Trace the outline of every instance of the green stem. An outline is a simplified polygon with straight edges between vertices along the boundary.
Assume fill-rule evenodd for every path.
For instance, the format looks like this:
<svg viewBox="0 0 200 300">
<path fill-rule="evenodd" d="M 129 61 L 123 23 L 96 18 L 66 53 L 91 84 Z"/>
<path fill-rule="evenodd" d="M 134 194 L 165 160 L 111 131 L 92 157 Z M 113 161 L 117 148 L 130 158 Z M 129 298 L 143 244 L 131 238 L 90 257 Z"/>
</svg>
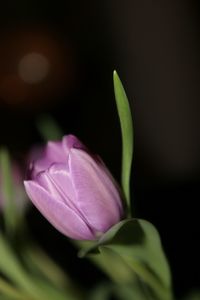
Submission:
<svg viewBox="0 0 200 300">
<path fill-rule="evenodd" d="M 2 278 L 0 276 L 0 292 L 8 297 L 9 297 L 14 300 L 33 300 L 35 299 L 31 297 L 25 293 L 20 291 L 12 286 Z"/>
<path fill-rule="evenodd" d="M 172 300 L 172 296 L 170 290 L 162 286 L 160 282 L 154 278 L 150 272 L 149 272 L 147 268 L 145 268 L 142 264 L 135 262 L 134 263 L 133 268 L 136 274 L 154 291 L 157 296 L 159 300 Z"/>
</svg>

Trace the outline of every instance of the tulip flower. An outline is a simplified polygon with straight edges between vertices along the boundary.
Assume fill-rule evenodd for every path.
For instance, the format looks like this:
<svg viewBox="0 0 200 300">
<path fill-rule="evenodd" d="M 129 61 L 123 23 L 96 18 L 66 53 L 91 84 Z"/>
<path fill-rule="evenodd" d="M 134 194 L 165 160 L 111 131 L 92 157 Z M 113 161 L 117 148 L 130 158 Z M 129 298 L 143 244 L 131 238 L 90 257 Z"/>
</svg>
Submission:
<svg viewBox="0 0 200 300">
<path fill-rule="evenodd" d="M 49 141 L 40 158 L 30 163 L 27 179 L 24 183 L 27 194 L 33 203 L 44 216 L 55 228 L 68 237 L 79 240 L 93 240 L 106 231 L 121 220 L 123 216 L 123 207 L 121 199 L 121 193 L 119 188 L 106 166 L 98 156 L 91 154 L 85 146 L 73 135 L 68 135 L 63 137 L 62 141 Z"/>
</svg>

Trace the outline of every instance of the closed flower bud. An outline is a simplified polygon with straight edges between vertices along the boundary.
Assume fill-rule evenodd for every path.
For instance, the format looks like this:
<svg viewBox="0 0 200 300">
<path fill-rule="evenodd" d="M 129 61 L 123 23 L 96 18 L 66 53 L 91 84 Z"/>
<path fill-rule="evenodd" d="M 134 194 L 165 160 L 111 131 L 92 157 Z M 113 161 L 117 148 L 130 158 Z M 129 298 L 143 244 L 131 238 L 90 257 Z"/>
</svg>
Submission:
<svg viewBox="0 0 200 300">
<path fill-rule="evenodd" d="M 93 240 L 106 231 L 115 224 L 120 221 L 123 215 L 123 208 L 121 198 L 121 194 L 118 186 L 103 162 L 98 156 L 92 155 L 82 143 L 73 135 L 63 136 L 62 141 L 53 142 L 49 142 L 43 152 L 40 159 L 32 162 L 29 167 L 28 178 L 24 183 L 26 191 L 33 203 L 49 222 L 62 233 L 71 238 L 79 240 Z"/>
</svg>

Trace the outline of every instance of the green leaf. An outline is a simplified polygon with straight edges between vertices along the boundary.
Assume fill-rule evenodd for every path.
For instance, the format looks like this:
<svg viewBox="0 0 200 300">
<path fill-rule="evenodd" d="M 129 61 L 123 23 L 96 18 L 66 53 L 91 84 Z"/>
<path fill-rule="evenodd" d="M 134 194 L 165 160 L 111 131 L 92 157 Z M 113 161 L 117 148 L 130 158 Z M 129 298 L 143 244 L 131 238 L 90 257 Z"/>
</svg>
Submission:
<svg viewBox="0 0 200 300">
<path fill-rule="evenodd" d="M 42 137 L 45 141 L 53 140 L 57 140 L 61 139 L 63 135 L 62 131 L 54 119 L 49 115 L 43 115 L 38 119 L 36 124 L 39 132 Z"/>
<path fill-rule="evenodd" d="M 88 298 L 90 300 L 109 300 L 111 295 L 112 289 L 112 285 L 111 285 L 106 282 L 102 283 L 97 286 L 89 293 Z"/>
<path fill-rule="evenodd" d="M 41 273 L 42 276 L 47 279 L 56 286 L 60 288 L 66 287 L 70 287 L 71 283 L 70 280 L 64 272 L 47 254 L 38 246 L 29 242 L 22 250 L 23 259 L 26 265 L 29 267 L 30 271 L 36 273 L 36 274 Z"/>
<path fill-rule="evenodd" d="M 35 275 L 39 278 L 39 277 L 46 281 L 50 286 L 55 288 L 63 292 L 65 296 L 65 300 L 76 299 L 80 299 L 80 288 L 78 289 L 64 271 L 37 245 L 29 242 L 26 246 L 22 248 L 22 253 L 23 261 L 28 268 L 29 272 Z"/>
<path fill-rule="evenodd" d="M 5 298 L 1 297 L 0 299 L 6 299 L 21 300 L 33 300 L 33 298 L 29 297 L 30 296 L 20 291 L 14 287 L 9 283 L 4 280 L 4 279 L 0 277 L 0 293 L 5 296 L 3 297 Z"/>
<path fill-rule="evenodd" d="M 15 253 L 1 233 L 0 234 L 0 269 L 1 273 L 5 275 L 12 282 L 22 291 L 28 295 L 31 299 L 38 300 L 73 300 L 74 298 L 70 291 L 66 291 L 57 289 L 46 281 L 38 278 L 29 272 L 26 271 L 18 259 Z"/>
<path fill-rule="evenodd" d="M 118 300 L 129 300 L 131 299 L 136 300 L 155 300 L 149 293 L 147 289 L 144 284 L 142 284 L 139 280 L 127 285 L 117 285 L 113 290 L 114 294 Z"/>
<path fill-rule="evenodd" d="M 200 298 L 200 291 L 195 291 L 191 293 L 186 297 L 185 296 L 184 300 L 199 300 Z"/>
<path fill-rule="evenodd" d="M 114 89 L 117 108 L 120 121 L 122 137 L 122 174 L 121 178 L 123 191 L 127 202 L 127 205 L 130 212 L 130 183 L 131 169 L 133 153 L 133 132 L 132 117 L 129 102 L 126 95 L 125 91 L 118 75 L 116 71 L 115 70 L 113 75 L 114 85 Z"/>
<path fill-rule="evenodd" d="M 22 290 L 35 299 L 40 299 L 40 293 L 38 293 L 37 289 L 33 282 L 29 279 L 29 277 L 21 265 L 13 251 L 6 240 L 3 236 L 1 232 L 0 235 L 0 271 L 15 284 Z"/>
<path fill-rule="evenodd" d="M 154 296 L 153 299 L 164 300 L 172 300 L 171 287 L 171 280 L 169 266 L 163 251 L 158 233 L 155 227 L 147 221 L 134 219 L 128 219 L 117 224 L 104 234 L 100 240 L 89 248 L 81 252 L 81 255 L 85 255 L 91 253 L 95 253 L 99 252 L 100 256 L 109 257 L 114 256 L 116 261 L 119 260 L 123 261 L 124 265 L 129 271 L 130 276 L 124 277 L 127 284 L 135 282 L 136 276 L 144 283 Z M 147 299 L 151 299 L 149 296 Z"/>
<path fill-rule="evenodd" d="M 9 154 L 7 150 L 5 149 L 0 149 L 0 163 L 1 181 L 2 181 L 1 185 L 4 205 L 3 209 L 3 213 L 6 229 L 8 235 L 12 234 L 15 229 L 17 221 L 17 216 L 16 207 L 14 199 L 13 176 L 12 178 L 11 162 Z"/>
<path fill-rule="evenodd" d="M 145 296 L 147 295 L 144 291 L 143 287 L 141 287 L 139 283 L 139 286 L 137 280 L 135 283 L 127 284 L 114 284 L 110 282 L 106 282 L 102 283 L 95 287 L 89 295 L 89 300 L 110 300 L 113 295 L 115 299 L 122 300 L 146 300 L 148 299 L 153 300 L 155 299 Z"/>
</svg>

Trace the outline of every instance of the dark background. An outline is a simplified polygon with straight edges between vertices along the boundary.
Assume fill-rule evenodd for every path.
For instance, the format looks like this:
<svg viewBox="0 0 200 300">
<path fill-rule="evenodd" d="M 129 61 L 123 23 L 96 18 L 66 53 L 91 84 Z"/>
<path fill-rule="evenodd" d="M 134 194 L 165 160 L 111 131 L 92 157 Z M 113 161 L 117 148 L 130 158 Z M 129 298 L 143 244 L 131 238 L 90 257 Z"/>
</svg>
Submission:
<svg viewBox="0 0 200 300">
<path fill-rule="evenodd" d="M 19 1 L 13 3 L 9 1 L 1 3 L 0 22 L 0 144 L 7 145 L 16 159 L 23 160 L 32 145 L 42 141 L 35 124 L 38 117 L 45 113 L 51 113 L 64 132 L 76 134 L 94 151 L 101 155 L 118 180 L 120 176 L 120 158 L 121 154 L 120 131 L 114 100 L 112 78 L 113 69 L 117 69 L 125 87 L 132 106 L 135 136 L 134 164 L 131 183 L 134 212 L 137 217 L 145 218 L 156 225 L 160 233 L 172 269 L 174 286 L 177 297 L 181 296 L 193 288 L 200 286 L 199 236 L 200 232 L 199 220 L 200 180 L 200 144 L 199 133 L 200 129 L 199 48 L 199 1 L 157 1 L 153 0 L 107 1 Z M 76 258 L 76 253 L 70 244 L 40 216 L 34 207 L 28 215 L 33 234 L 58 262 L 71 272 L 73 278 L 89 287 L 104 277 L 93 266 Z M 48 73 L 44 79 L 33 84 L 25 82 L 19 75 L 19 63 L 26 54 L 35 52 L 46 56 L 50 67 Z"/>
</svg>

